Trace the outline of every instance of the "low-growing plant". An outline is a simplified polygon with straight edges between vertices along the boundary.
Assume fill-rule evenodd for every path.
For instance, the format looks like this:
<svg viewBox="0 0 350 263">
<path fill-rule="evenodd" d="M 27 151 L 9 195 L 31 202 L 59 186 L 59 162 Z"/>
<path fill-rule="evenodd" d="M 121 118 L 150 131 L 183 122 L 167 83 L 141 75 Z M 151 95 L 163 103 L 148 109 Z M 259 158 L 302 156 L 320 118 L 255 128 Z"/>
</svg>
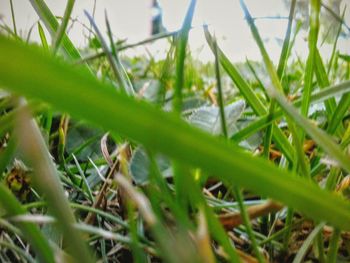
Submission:
<svg viewBox="0 0 350 263">
<path fill-rule="evenodd" d="M 288 24 L 278 64 L 273 64 L 253 18 L 243 0 L 239 1 L 262 58 L 262 63 L 251 61 L 238 65 L 229 60 L 206 25 L 202 28 L 215 60 L 205 65 L 194 58 L 187 46 L 197 1 L 191 1 L 181 29 L 175 32 L 159 34 L 134 45 L 114 40 L 112 30 L 106 15 L 107 40 L 103 36 L 90 13 L 86 13 L 91 25 L 90 48 L 84 49 L 85 57 L 73 44 L 66 33 L 74 3 L 69 0 L 63 17 L 58 21 L 43 0 L 29 0 L 40 18 L 37 27 L 41 41 L 40 45 L 23 41 L 15 27 L 1 26 L 0 51 L 0 260 L 4 262 L 239 262 L 301 262 L 305 261 L 332 262 L 349 260 L 350 203 L 348 199 L 350 163 L 348 151 L 350 140 L 349 116 L 350 66 L 349 55 L 337 53 L 337 41 L 343 29 L 344 18 L 331 13 L 340 22 L 330 60 L 325 62 L 319 51 L 319 39 L 321 0 L 310 0 L 309 53 L 305 61 L 295 60 L 292 54 L 294 41 L 301 25 L 294 21 L 296 0 L 291 1 Z M 157 60 L 154 56 L 125 57 L 122 51 L 167 38 L 169 49 L 164 59 Z M 51 35 L 46 35 L 43 25 Z"/>
</svg>

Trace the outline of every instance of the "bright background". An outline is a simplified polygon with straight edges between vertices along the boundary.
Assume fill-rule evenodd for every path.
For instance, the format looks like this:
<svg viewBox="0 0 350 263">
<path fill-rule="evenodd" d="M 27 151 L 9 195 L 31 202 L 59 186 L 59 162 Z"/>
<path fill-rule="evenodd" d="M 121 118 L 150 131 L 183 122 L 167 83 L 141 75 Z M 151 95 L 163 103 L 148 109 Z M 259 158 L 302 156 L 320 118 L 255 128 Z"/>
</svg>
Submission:
<svg viewBox="0 0 350 263">
<path fill-rule="evenodd" d="M 205 42 L 201 25 L 205 23 L 210 24 L 210 29 L 216 36 L 221 47 L 232 61 L 244 61 L 246 57 L 253 60 L 260 60 L 259 51 L 243 18 L 243 14 L 238 0 L 198 0 L 193 23 L 194 28 L 191 32 L 189 42 L 195 56 L 205 61 L 212 59 L 212 55 Z M 101 31 L 105 32 L 104 12 L 106 10 L 116 39 L 127 39 L 128 43 L 133 43 L 149 37 L 152 13 L 150 0 L 101 0 L 96 2 L 95 16 L 96 22 Z M 264 40 L 269 53 L 274 61 L 278 59 L 287 24 L 287 19 L 258 19 L 256 23 Z M 87 10 L 91 15 L 94 5 L 94 0 L 76 0 L 72 17 L 78 20 L 69 31 L 70 37 L 79 48 L 87 45 L 86 38 L 88 31 L 82 27 L 81 23 L 89 25 L 82 11 Z M 190 0 L 159 0 L 163 10 L 163 21 L 166 28 L 170 31 L 179 29 Z M 245 0 L 253 17 L 277 16 L 288 17 L 289 9 L 284 0 Z M 13 0 L 17 27 L 21 34 L 25 36 L 38 18 L 28 0 Z M 308 51 L 306 39 L 308 34 L 304 30 L 297 39 L 293 54 L 305 58 Z M 12 27 L 12 23 L 9 0 L 0 0 L 0 11 L 2 22 Z M 63 16 L 66 1 L 58 0 L 46 0 L 47 3 L 56 16 Z M 338 48 L 344 53 L 350 53 L 350 43 L 349 38 L 341 37 L 338 43 Z M 156 44 L 148 47 L 152 52 L 163 54 L 165 41 L 161 41 Z M 345 17 L 346 23 L 350 25 L 350 0 L 342 0 L 341 10 L 347 5 L 347 11 Z M 321 48 L 322 55 L 326 58 L 331 51 L 331 45 L 324 44 Z M 38 41 L 38 34 L 36 26 L 31 36 L 31 40 Z M 145 48 L 141 47 L 128 52 L 145 52 Z M 348 37 L 350 32 L 346 30 Z M 338 0 L 328 0 L 334 2 Z"/>
</svg>

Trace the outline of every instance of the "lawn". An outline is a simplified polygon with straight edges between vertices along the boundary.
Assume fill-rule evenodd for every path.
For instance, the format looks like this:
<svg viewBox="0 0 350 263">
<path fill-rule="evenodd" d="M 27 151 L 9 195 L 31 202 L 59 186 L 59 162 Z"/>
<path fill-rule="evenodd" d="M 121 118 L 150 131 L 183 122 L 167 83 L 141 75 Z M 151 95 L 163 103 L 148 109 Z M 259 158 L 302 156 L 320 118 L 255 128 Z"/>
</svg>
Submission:
<svg viewBox="0 0 350 263">
<path fill-rule="evenodd" d="M 310 19 L 304 30 L 296 18 L 296 0 L 291 0 L 287 27 L 278 63 L 273 63 L 253 17 L 243 0 L 240 4 L 261 57 L 261 61 L 231 62 L 208 25 L 203 27 L 206 43 L 213 53 L 213 61 L 206 63 L 195 58 L 187 46 L 197 1 L 191 1 L 180 31 L 163 32 L 135 44 L 114 40 L 113 31 L 106 16 L 107 36 L 100 30 L 91 14 L 86 12 L 91 32 L 87 48 L 77 49 L 66 34 L 75 0 L 68 0 L 63 17 L 57 18 L 42 0 L 30 0 L 40 19 L 33 30 L 39 31 L 40 43 L 28 42 L 9 26 L 1 26 L 0 33 L 0 262 L 296 262 L 350 262 L 350 204 L 349 200 L 350 172 L 349 144 L 350 140 L 350 54 L 338 52 L 337 41 L 342 36 L 349 36 L 349 28 L 344 21 L 344 15 L 337 15 L 319 0 L 310 0 Z M 329 58 L 323 58 L 320 51 L 323 42 L 321 16 L 328 12 L 338 21 Z M 156 58 L 153 54 L 128 56 L 122 52 L 166 39 L 168 44 L 165 58 Z M 308 56 L 293 57 L 294 41 L 301 29 L 308 32 Z"/>
</svg>

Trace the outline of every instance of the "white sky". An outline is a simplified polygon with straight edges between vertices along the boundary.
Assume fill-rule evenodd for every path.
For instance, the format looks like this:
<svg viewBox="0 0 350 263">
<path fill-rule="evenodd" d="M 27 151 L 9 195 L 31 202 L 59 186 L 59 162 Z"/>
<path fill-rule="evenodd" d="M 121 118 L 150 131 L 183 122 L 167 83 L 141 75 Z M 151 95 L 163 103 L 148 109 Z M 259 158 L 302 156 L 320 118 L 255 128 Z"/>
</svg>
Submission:
<svg viewBox="0 0 350 263">
<path fill-rule="evenodd" d="M 219 44 L 232 61 L 244 61 L 246 57 L 255 60 L 260 60 L 260 53 L 243 18 L 243 14 L 238 0 L 198 0 L 193 23 L 194 28 L 190 34 L 190 46 L 197 56 L 203 60 L 212 60 L 212 55 L 207 46 L 200 26 L 204 23 L 209 23 L 211 31 L 216 33 Z M 121 39 L 128 39 L 129 44 L 149 37 L 151 16 L 151 0 L 98 0 L 96 8 L 96 22 L 101 31 L 105 31 L 104 13 L 106 9 L 115 37 Z M 276 39 L 283 39 L 286 30 L 287 20 L 276 19 L 268 20 L 256 20 L 256 22 L 269 53 L 274 61 L 278 59 L 281 47 Z M 159 0 L 163 10 L 163 19 L 165 27 L 170 31 L 179 29 L 190 0 Z M 285 7 L 284 0 L 245 0 L 253 17 L 276 16 L 288 16 L 289 9 Z M 29 0 L 13 0 L 17 25 L 22 35 L 25 35 L 38 18 L 30 4 Z M 76 0 L 72 16 L 88 26 L 87 20 L 83 13 L 84 8 L 92 14 L 93 0 Z M 86 46 L 86 39 L 82 36 L 87 34 L 80 25 L 76 23 L 69 34 L 74 43 L 79 47 Z M 0 0 L 0 12 L 6 24 L 12 27 L 10 8 L 9 0 Z M 55 15 L 62 16 L 64 11 L 66 1 L 60 0 L 46 0 L 48 5 Z M 306 31 L 297 40 L 294 51 L 304 57 L 307 53 Z M 350 53 L 350 40 L 341 39 L 337 47 L 345 53 Z M 347 4 L 346 22 L 350 25 L 350 0 L 343 0 L 343 4 Z M 148 47 L 152 52 L 156 52 L 164 42 Z M 325 56 L 330 53 L 330 46 L 324 45 L 322 50 Z M 33 40 L 39 39 L 36 26 L 32 35 Z M 146 48 L 142 47 L 128 52 L 144 52 Z"/>
</svg>

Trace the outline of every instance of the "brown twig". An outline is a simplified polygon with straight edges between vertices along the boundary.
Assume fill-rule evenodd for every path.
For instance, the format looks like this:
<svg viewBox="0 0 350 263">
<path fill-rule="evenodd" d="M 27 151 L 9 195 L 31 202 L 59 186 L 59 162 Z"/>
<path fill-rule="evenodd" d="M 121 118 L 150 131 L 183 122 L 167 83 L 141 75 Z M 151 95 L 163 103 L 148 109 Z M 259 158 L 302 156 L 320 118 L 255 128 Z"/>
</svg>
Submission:
<svg viewBox="0 0 350 263">
<path fill-rule="evenodd" d="M 282 205 L 271 200 L 269 200 L 263 204 L 255 205 L 247 208 L 247 211 L 250 219 L 254 219 L 261 216 L 271 213 L 276 212 L 283 208 L 283 206 Z M 243 223 L 242 222 L 242 217 L 240 212 L 232 212 L 234 213 L 229 213 L 218 216 L 221 223 L 224 227 L 226 229 L 231 229 L 238 226 Z"/>
<path fill-rule="evenodd" d="M 105 197 L 107 190 L 108 187 L 110 183 L 110 179 L 114 176 L 115 172 L 119 170 L 119 167 L 120 163 L 118 158 L 117 157 L 113 164 L 112 168 L 110 168 L 109 172 L 106 179 L 103 184 L 98 195 L 97 196 L 94 203 L 92 207 L 96 209 L 101 207 L 102 202 L 105 198 Z M 91 212 L 89 212 L 84 221 L 84 223 L 89 224 L 93 224 L 95 220 L 96 216 L 96 214 Z"/>
</svg>

